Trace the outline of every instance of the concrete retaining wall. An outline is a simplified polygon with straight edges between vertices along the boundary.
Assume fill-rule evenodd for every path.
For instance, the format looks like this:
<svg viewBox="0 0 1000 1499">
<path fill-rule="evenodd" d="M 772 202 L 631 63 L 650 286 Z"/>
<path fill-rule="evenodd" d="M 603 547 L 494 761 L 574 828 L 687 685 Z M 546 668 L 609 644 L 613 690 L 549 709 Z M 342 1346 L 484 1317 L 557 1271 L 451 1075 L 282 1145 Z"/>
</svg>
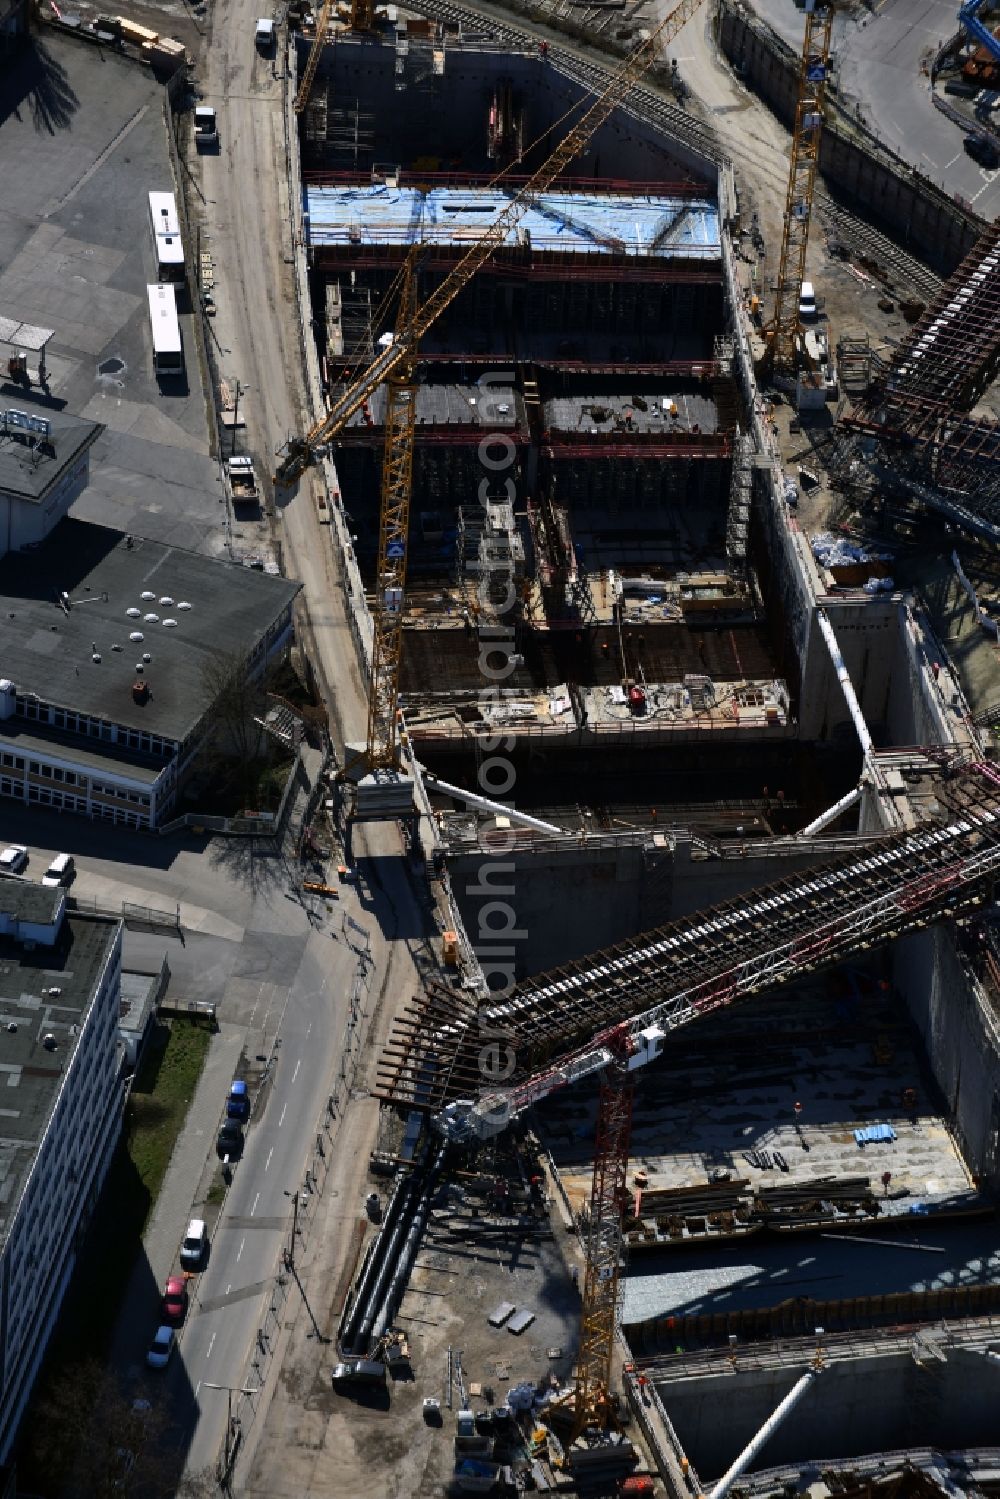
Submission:
<svg viewBox="0 0 1000 1499">
<path fill-rule="evenodd" d="M 830 187 L 841 197 L 862 207 L 866 216 L 940 272 L 950 275 L 986 226 L 971 209 L 960 206 L 935 185 L 879 143 L 837 100 L 835 88 L 831 93 L 820 152 L 820 170 Z M 740 76 L 790 128 L 796 103 L 798 60 L 784 42 L 762 21 L 744 11 L 737 0 L 719 0 L 718 33 L 721 50 Z"/>
<path fill-rule="evenodd" d="M 472 944 L 489 944 L 490 903 L 508 901 L 516 916 L 517 933 L 511 944 L 515 975 L 519 979 L 579 957 L 676 918 L 695 913 L 758 886 L 813 866 L 830 857 L 832 846 L 815 839 L 801 846 L 788 841 L 781 853 L 763 854 L 750 849 L 743 857 L 708 858 L 697 845 L 687 840 L 661 848 L 639 842 L 589 848 L 573 842 L 564 847 L 539 844 L 534 852 L 517 851 L 503 857 L 461 853 L 449 856 L 452 890 Z M 574 888 L 571 902 L 565 897 L 569 881 Z M 485 911 L 485 928 L 480 936 L 480 917 Z"/>
<path fill-rule="evenodd" d="M 899 939 L 893 948 L 893 977 L 921 1033 L 931 1067 L 970 1172 L 994 1187 L 1000 1182 L 1000 1019 L 981 988 L 965 969 L 948 928 L 940 925 Z"/>
<path fill-rule="evenodd" d="M 948 1349 L 947 1362 L 930 1361 L 922 1368 L 909 1353 L 865 1356 L 829 1364 L 788 1421 L 769 1439 L 757 1468 L 858 1456 L 921 1445 L 939 1445 L 950 1450 L 995 1442 L 995 1413 L 1000 1395 L 1000 1364 L 987 1361 L 980 1351 Z M 718 1478 L 802 1375 L 803 1369 L 766 1368 L 680 1379 L 658 1388 L 679 1440 L 704 1481 Z"/>
</svg>

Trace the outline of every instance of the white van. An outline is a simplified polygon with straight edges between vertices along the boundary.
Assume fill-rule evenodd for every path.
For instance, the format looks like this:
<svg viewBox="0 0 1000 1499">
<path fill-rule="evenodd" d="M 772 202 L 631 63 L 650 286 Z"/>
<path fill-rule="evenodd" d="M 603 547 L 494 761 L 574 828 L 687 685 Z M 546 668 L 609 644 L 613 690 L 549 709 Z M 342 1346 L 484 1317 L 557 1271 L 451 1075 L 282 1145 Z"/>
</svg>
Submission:
<svg viewBox="0 0 1000 1499">
<path fill-rule="evenodd" d="M 257 20 L 255 32 L 255 45 L 260 52 L 270 52 L 274 44 L 275 38 L 275 22 L 271 19 L 262 18 Z"/>
<path fill-rule="evenodd" d="M 68 884 L 75 871 L 73 856 L 62 853 L 54 857 L 42 878 L 41 885 L 48 887 L 56 887 Z"/>
<path fill-rule="evenodd" d="M 799 304 L 799 318 L 802 323 L 816 321 L 818 315 L 816 298 L 814 286 L 810 281 L 803 281 L 801 285 Z"/>
<path fill-rule="evenodd" d="M 201 1266 L 208 1243 L 206 1228 L 204 1221 L 196 1218 L 189 1221 L 180 1250 L 180 1263 L 187 1269 L 197 1269 Z"/>
</svg>

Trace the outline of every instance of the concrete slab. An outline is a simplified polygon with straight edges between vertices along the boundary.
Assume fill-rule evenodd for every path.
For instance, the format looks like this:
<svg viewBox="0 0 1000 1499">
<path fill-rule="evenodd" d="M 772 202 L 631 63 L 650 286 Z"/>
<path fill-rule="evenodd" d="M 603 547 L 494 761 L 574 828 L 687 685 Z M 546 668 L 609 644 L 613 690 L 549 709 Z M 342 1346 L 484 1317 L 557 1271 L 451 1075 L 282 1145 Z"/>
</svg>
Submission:
<svg viewBox="0 0 1000 1499">
<path fill-rule="evenodd" d="M 877 1196 L 882 1194 L 881 1175 L 890 1170 L 893 1189 L 906 1189 L 911 1199 L 943 1198 L 970 1190 L 971 1181 L 956 1145 L 937 1110 L 915 1036 L 901 1001 L 879 989 L 873 978 L 852 971 L 815 980 L 807 986 L 708 1018 L 671 1039 L 664 1061 L 638 1075 L 630 1169 L 646 1171 L 649 1189 L 704 1185 L 713 1170 L 722 1169 L 758 1188 L 805 1185 L 823 1177 L 869 1176 Z M 544 1130 L 571 1201 L 581 1205 L 590 1191 L 590 1152 L 596 1109 L 592 1088 L 558 1095 L 544 1106 Z M 893 1142 L 859 1148 L 852 1133 L 857 1126 L 889 1122 L 897 1134 Z M 746 1157 L 759 1150 L 783 1153 L 789 1171 L 753 1166 Z M 912 1087 L 918 1095 L 915 1117 L 903 1106 L 903 1090 Z"/>
</svg>

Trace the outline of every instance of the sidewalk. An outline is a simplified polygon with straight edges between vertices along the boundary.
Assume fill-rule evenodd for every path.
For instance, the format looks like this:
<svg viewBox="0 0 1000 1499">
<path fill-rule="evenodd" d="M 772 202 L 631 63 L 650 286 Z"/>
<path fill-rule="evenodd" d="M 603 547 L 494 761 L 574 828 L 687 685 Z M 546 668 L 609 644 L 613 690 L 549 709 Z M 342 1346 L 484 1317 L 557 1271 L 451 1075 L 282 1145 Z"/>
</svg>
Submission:
<svg viewBox="0 0 1000 1499">
<path fill-rule="evenodd" d="M 204 1067 L 143 1238 L 143 1250 L 131 1275 L 118 1318 L 110 1359 L 112 1366 L 124 1370 L 132 1368 L 146 1344 L 136 1345 L 137 1328 L 143 1341 L 155 1318 L 155 1293 L 161 1289 L 169 1273 L 179 1270 L 177 1251 L 187 1223 L 192 1214 L 192 1200 L 200 1187 L 206 1160 L 219 1125 L 223 1104 L 240 1056 L 244 1037 L 244 1027 L 222 1024 L 209 1045 Z"/>
</svg>

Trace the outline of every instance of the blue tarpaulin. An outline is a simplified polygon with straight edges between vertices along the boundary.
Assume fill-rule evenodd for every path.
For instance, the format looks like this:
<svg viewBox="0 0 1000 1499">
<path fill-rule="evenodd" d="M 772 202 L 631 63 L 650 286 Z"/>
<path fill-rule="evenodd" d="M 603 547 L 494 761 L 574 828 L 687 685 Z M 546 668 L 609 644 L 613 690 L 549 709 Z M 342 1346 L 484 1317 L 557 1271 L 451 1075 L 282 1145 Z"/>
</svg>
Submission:
<svg viewBox="0 0 1000 1499">
<path fill-rule="evenodd" d="M 889 1124 L 877 1124 L 854 1130 L 854 1137 L 859 1147 L 874 1143 L 890 1143 L 896 1139 L 896 1132 Z"/>
</svg>

